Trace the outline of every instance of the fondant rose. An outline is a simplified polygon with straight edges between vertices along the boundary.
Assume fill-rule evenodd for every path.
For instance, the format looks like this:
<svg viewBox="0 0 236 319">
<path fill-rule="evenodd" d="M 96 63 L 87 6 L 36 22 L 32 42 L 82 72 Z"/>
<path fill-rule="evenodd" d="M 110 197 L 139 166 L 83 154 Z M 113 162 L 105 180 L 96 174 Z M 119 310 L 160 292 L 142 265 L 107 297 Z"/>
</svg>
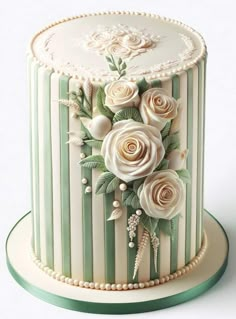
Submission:
<svg viewBox="0 0 236 319">
<path fill-rule="evenodd" d="M 174 170 L 168 169 L 156 172 L 155 172 L 146 178 L 142 187 L 139 192 L 140 202 L 141 206 L 144 210 L 147 215 L 154 218 L 158 218 L 165 219 L 169 220 L 176 216 L 181 210 L 184 200 L 184 185 L 182 181 Z"/>
<path fill-rule="evenodd" d="M 149 47 L 152 45 L 152 41 L 143 36 L 144 37 L 139 37 L 141 36 L 133 33 L 125 35 L 121 38 L 118 39 L 119 43 L 124 46 L 132 50 L 139 50 L 143 48 L 144 49 L 143 51 L 145 52 L 147 47 Z M 142 50 L 141 51 L 142 53 Z"/>
<path fill-rule="evenodd" d="M 104 158 L 107 169 L 122 180 L 128 182 L 151 174 L 155 168 L 159 165 L 164 156 L 165 152 L 164 148 L 162 144 L 161 135 L 158 129 L 132 120 L 124 120 L 114 124 L 112 129 L 106 136 L 103 142 L 101 152 Z"/>
<path fill-rule="evenodd" d="M 105 104 L 115 113 L 123 108 L 128 107 L 137 107 L 140 101 L 140 98 L 138 92 L 138 88 L 136 84 L 132 82 L 130 82 L 126 80 L 118 80 L 108 83 L 105 87 Z"/>
<path fill-rule="evenodd" d="M 145 123 L 156 127 L 160 130 L 162 130 L 167 122 L 177 116 L 178 104 L 176 100 L 172 97 L 167 94 L 165 90 L 158 88 L 151 88 L 145 92 L 142 96 L 140 106 L 140 113 L 144 122 Z"/>
<path fill-rule="evenodd" d="M 117 57 L 122 57 L 124 59 L 128 58 L 131 54 L 131 52 L 130 48 L 123 46 L 116 42 L 112 42 L 114 43 L 110 43 L 106 48 L 107 54 L 111 54 Z"/>
</svg>

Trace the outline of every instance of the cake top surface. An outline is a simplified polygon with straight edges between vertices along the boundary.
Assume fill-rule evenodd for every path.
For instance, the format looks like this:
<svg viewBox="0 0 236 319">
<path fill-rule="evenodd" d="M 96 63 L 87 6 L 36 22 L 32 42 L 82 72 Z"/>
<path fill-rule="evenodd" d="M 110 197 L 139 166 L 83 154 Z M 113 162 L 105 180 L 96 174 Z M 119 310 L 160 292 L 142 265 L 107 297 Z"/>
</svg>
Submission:
<svg viewBox="0 0 236 319">
<path fill-rule="evenodd" d="M 89 78 L 94 81 L 100 81 L 115 80 L 114 74 L 107 66 L 106 56 L 112 56 L 116 62 L 120 57 L 123 61 L 128 62 L 127 77 L 130 80 L 134 80 L 144 77 L 147 79 L 153 79 L 161 77 L 167 77 L 190 67 L 203 57 L 206 53 L 206 49 L 204 41 L 200 34 L 191 28 L 181 23 L 181 22 L 151 14 L 130 12 L 106 12 L 102 13 L 83 15 L 62 20 L 47 27 L 37 34 L 33 39 L 30 46 L 30 51 L 34 58 L 47 67 L 56 71 L 81 79 Z"/>
</svg>

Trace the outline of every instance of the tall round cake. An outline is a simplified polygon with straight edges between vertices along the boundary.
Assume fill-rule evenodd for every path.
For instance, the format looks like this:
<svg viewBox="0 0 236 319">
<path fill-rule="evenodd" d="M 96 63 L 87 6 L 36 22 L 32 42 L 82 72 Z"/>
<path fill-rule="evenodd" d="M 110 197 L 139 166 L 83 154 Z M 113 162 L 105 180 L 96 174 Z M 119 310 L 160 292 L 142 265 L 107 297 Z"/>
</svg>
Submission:
<svg viewBox="0 0 236 319">
<path fill-rule="evenodd" d="M 119 290 L 148 287 L 181 276 L 196 266 L 204 252 L 206 241 L 204 237 L 203 212 L 204 100 L 205 94 L 206 48 L 202 37 L 194 30 L 179 22 L 149 14 L 116 12 L 86 15 L 60 21 L 39 32 L 32 40 L 28 57 L 28 69 L 31 115 L 32 202 L 33 235 L 32 246 L 36 263 L 55 278 L 80 287 Z"/>
</svg>

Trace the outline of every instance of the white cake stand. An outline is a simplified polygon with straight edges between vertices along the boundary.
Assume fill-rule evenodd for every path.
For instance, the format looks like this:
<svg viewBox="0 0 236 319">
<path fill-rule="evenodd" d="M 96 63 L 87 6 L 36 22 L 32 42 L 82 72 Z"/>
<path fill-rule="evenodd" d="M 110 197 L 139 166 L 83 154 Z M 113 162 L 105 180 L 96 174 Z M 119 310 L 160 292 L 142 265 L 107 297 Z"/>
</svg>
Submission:
<svg viewBox="0 0 236 319">
<path fill-rule="evenodd" d="M 7 265 L 11 274 L 20 285 L 32 294 L 41 299 L 55 305 L 73 310 L 92 313 L 113 314 L 118 314 L 137 313 L 156 310 L 166 308 L 189 300 L 203 293 L 215 284 L 223 274 L 227 265 L 228 253 L 229 246 L 227 236 L 223 228 L 215 218 L 206 211 L 204 222 L 208 245 L 207 250 L 197 267 L 185 275 L 167 283 L 149 288 L 125 291 L 105 291 L 82 288 L 69 285 L 58 281 L 48 276 L 33 263 L 30 254 L 31 228 L 31 214 L 29 213 L 20 219 L 10 232 L 6 242 Z"/>
</svg>

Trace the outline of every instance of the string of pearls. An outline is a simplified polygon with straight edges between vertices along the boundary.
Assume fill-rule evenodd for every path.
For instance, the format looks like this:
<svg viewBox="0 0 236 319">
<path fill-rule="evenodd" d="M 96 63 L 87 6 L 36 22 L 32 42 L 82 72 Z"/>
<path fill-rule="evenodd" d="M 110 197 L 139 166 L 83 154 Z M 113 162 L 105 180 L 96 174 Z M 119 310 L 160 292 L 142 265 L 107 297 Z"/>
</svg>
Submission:
<svg viewBox="0 0 236 319">
<path fill-rule="evenodd" d="M 204 233 L 202 246 L 197 255 L 186 265 L 175 272 L 171 274 L 164 276 L 159 279 L 152 280 L 144 282 L 130 283 L 124 284 L 118 283 L 116 284 L 92 282 L 89 282 L 77 279 L 70 278 L 63 275 L 51 269 L 47 266 L 42 263 L 35 255 L 31 247 L 31 253 L 33 261 L 37 266 L 39 268 L 45 272 L 49 276 L 63 283 L 65 283 L 75 287 L 88 288 L 99 290 L 106 290 L 108 291 L 113 290 L 117 290 L 119 291 L 124 290 L 141 289 L 160 285 L 180 277 L 190 272 L 199 264 L 205 253 L 207 248 L 207 241 L 206 234 Z"/>
</svg>

